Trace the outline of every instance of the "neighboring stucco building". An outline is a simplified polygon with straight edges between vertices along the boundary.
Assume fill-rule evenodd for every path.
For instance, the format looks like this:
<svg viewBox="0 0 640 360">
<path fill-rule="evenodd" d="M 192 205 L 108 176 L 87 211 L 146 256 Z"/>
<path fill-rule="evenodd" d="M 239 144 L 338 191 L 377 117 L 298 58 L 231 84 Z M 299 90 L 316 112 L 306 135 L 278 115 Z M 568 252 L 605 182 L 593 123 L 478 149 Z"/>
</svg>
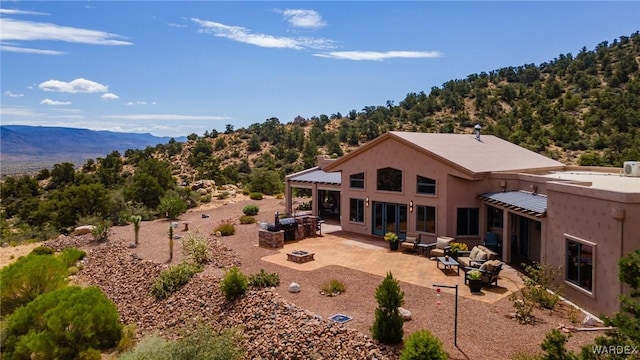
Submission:
<svg viewBox="0 0 640 360">
<path fill-rule="evenodd" d="M 618 279 L 617 261 L 622 256 L 640 247 L 640 177 L 623 176 L 622 169 L 568 167 L 561 163 L 493 136 L 399 132 L 388 132 L 383 135 L 336 160 L 319 162 L 319 167 L 287 176 L 287 210 L 291 212 L 291 187 L 301 186 L 313 189 L 314 200 L 325 198 L 317 195 L 318 189 L 331 190 L 334 197 L 339 190 L 339 211 L 342 230 L 380 236 L 391 230 L 404 237 L 407 232 L 420 232 L 427 241 L 435 241 L 437 236 L 450 236 L 471 246 L 482 243 L 488 232 L 495 234 L 500 244 L 499 251 L 504 262 L 515 264 L 535 262 L 563 267 L 565 292 L 568 298 L 592 312 L 610 314 L 619 310 L 618 294 L 625 291 Z M 320 201 L 314 201 L 313 212 L 318 215 Z"/>
</svg>

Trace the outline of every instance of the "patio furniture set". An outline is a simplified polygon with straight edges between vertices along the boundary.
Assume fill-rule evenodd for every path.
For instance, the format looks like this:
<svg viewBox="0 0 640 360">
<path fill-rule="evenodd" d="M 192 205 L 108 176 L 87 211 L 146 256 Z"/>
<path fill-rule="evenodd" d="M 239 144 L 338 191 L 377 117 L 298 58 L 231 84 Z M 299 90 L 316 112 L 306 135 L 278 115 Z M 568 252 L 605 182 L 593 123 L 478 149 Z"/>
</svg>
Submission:
<svg viewBox="0 0 640 360">
<path fill-rule="evenodd" d="M 436 259 L 436 265 L 439 269 L 442 263 L 444 273 L 455 270 L 459 276 L 461 268 L 465 274 L 465 285 L 470 281 L 466 275 L 470 270 L 479 270 L 482 283 L 491 287 L 494 283 L 497 287 L 500 270 L 501 271 L 504 263 L 498 260 L 498 253 L 486 246 L 482 245 L 476 245 L 469 251 L 458 251 L 455 260 L 451 255 L 449 251 L 454 238 L 439 236 L 435 243 L 423 243 L 421 234 L 407 234 L 406 239 L 399 245 L 404 249 L 408 250 L 418 253 L 416 254 Z"/>
</svg>

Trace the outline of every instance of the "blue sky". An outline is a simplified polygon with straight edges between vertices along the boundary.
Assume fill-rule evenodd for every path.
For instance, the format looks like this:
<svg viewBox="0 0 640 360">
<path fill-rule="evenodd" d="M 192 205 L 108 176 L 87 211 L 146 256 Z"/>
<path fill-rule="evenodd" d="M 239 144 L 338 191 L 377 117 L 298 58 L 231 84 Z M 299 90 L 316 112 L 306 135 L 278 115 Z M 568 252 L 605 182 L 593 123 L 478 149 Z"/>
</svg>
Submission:
<svg viewBox="0 0 640 360">
<path fill-rule="evenodd" d="M 169 1 L 68 1 L 4 1 L 0 3 L 1 124 L 77 127 L 98 130 L 151 133 L 158 136 L 180 136 L 225 128 L 230 123 L 237 129 L 275 116 L 284 124 L 299 115 L 307 118 L 384 105 L 389 99 L 397 104 L 410 92 L 429 91 L 451 79 L 465 79 L 469 74 L 532 63 L 539 64 L 567 53 L 577 54 L 582 47 L 592 50 L 598 44 L 640 31 L 640 2 L 523 2 L 437 2 L 325 1 L 321 2 Z"/>
</svg>

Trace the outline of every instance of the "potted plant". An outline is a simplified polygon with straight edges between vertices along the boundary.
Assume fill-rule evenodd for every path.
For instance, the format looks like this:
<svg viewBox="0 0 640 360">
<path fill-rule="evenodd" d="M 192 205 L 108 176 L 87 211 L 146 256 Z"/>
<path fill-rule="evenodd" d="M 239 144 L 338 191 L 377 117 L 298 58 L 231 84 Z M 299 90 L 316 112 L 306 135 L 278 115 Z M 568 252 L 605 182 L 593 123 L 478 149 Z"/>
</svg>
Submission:
<svg viewBox="0 0 640 360">
<path fill-rule="evenodd" d="M 467 272 L 466 277 L 469 284 L 470 292 L 475 293 L 477 293 L 481 291 L 482 283 L 481 276 L 481 272 L 478 270 L 471 270 Z"/>
<path fill-rule="evenodd" d="M 399 246 L 399 239 L 397 234 L 393 232 L 387 232 L 384 236 L 385 241 L 388 241 L 391 250 L 397 250 Z"/>
<path fill-rule="evenodd" d="M 449 252 L 448 252 L 450 256 L 454 259 L 457 259 L 459 251 L 468 251 L 468 247 L 467 244 L 463 243 L 455 242 L 451 242 L 450 245 Z"/>
</svg>

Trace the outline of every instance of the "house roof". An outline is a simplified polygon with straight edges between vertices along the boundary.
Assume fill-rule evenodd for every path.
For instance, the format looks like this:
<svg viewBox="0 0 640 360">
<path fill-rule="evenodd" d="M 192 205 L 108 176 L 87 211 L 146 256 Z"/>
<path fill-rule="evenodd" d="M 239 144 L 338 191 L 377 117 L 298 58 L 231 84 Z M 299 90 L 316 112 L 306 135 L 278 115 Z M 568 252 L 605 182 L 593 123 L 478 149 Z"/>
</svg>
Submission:
<svg viewBox="0 0 640 360">
<path fill-rule="evenodd" d="M 329 171 L 338 169 L 339 165 L 354 156 L 390 138 L 400 141 L 417 150 L 451 164 L 466 172 L 473 174 L 506 171 L 515 171 L 563 169 L 566 165 L 492 135 L 482 135 L 480 141 L 476 140 L 475 135 L 408 132 L 391 131 L 362 146 L 325 167 Z"/>
<path fill-rule="evenodd" d="M 541 217 L 546 215 L 547 207 L 547 196 L 523 191 L 510 191 L 506 192 L 492 192 L 480 194 L 479 197 L 489 203 L 506 207 L 510 209 L 520 211 L 527 214 Z"/>
<path fill-rule="evenodd" d="M 287 179 L 291 181 L 304 182 L 313 183 L 328 184 L 341 185 L 341 174 L 336 172 L 332 173 L 325 172 L 317 167 L 314 167 L 288 176 Z"/>
</svg>

